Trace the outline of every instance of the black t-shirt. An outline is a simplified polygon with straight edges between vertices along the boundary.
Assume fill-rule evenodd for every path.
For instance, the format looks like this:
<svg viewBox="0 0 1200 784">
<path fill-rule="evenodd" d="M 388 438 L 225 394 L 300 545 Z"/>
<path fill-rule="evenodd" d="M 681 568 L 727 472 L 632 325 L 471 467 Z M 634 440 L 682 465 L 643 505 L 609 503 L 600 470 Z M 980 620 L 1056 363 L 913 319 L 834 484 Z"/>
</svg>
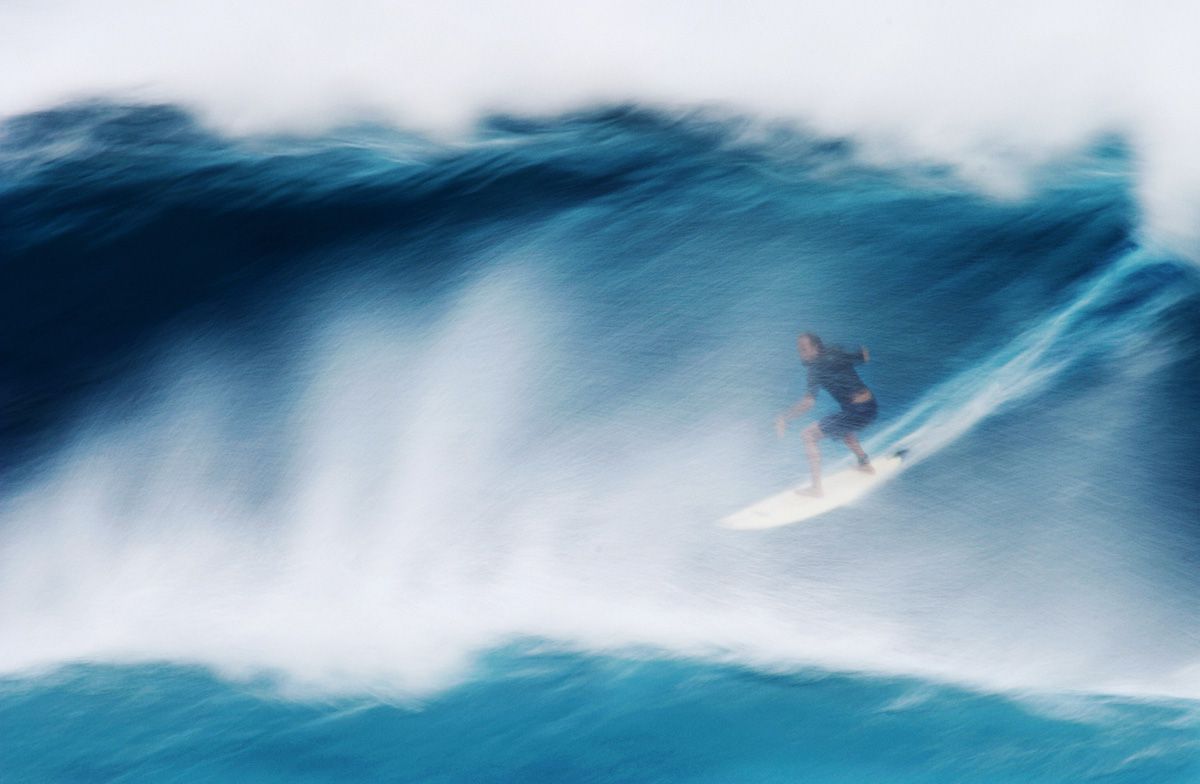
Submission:
<svg viewBox="0 0 1200 784">
<path fill-rule="evenodd" d="M 807 368 L 807 394 L 814 396 L 823 386 L 844 409 L 852 405 L 852 398 L 858 393 L 867 389 L 853 366 L 866 361 L 861 347 L 852 353 L 835 346 L 826 346 L 814 360 L 804 363 Z"/>
</svg>

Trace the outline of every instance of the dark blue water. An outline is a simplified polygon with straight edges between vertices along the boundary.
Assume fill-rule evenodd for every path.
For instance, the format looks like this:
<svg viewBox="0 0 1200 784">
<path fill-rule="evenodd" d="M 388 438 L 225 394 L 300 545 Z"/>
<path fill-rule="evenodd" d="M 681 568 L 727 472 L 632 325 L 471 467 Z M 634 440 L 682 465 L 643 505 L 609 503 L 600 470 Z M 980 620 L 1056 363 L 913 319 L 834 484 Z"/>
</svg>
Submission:
<svg viewBox="0 0 1200 784">
<path fill-rule="evenodd" d="M 177 108 L 89 104 L 9 119 L 0 133 L 0 710 L 0 780 L 779 781 L 1188 781 L 1200 778 L 1200 497 L 1194 487 L 1200 443 L 1200 279 L 1193 262 L 1141 244 L 1128 154 L 1118 139 L 1046 165 L 1022 198 L 987 196 L 940 169 L 865 165 L 852 142 L 756 128 L 746 120 L 618 107 L 547 119 L 495 117 L 453 146 L 386 127 L 356 126 L 318 138 L 222 138 Z M 863 438 L 873 453 L 908 446 L 913 466 L 875 495 L 809 525 L 750 535 L 719 530 L 715 519 L 804 476 L 800 443 L 773 437 L 771 418 L 804 391 L 794 335 L 807 330 L 872 351 L 863 375 L 882 403 L 880 420 Z"/>
</svg>

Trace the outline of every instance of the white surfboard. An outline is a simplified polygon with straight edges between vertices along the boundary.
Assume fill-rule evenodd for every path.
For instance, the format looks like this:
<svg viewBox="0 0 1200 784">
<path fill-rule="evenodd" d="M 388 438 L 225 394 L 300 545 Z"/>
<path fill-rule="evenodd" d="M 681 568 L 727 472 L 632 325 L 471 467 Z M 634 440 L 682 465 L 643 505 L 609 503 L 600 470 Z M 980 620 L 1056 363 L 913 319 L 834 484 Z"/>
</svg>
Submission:
<svg viewBox="0 0 1200 784">
<path fill-rule="evenodd" d="M 797 492 L 803 486 L 789 489 L 726 517 L 718 523 L 723 527 L 742 530 L 753 530 L 773 528 L 803 521 L 852 503 L 880 486 L 899 473 L 904 462 L 904 451 L 872 462 L 875 474 L 863 472 L 854 467 L 839 471 L 823 478 L 823 496 L 817 497 Z"/>
</svg>

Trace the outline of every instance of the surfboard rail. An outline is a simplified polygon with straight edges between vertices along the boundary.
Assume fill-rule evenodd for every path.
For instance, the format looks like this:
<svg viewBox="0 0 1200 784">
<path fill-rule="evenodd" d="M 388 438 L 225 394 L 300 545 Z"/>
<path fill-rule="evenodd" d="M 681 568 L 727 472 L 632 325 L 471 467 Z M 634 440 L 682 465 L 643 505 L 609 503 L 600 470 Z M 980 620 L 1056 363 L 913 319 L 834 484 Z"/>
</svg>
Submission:
<svg viewBox="0 0 1200 784">
<path fill-rule="evenodd" d="M 762 500 L 721 519 L 718 523 L 721 527 L 737 530 L 761 530 L 779 527 L 805 521 L 855 502 L 896 476 L 904 467 L 907 450 L 899 450 L 884 458 L 873 461 L 874 473 L 867 473 L 854 466 L 835 472 L 823 478 L 823 496 L 812 496 L 802 492 L 804 486 L 793 487 Z"/>
</svg>

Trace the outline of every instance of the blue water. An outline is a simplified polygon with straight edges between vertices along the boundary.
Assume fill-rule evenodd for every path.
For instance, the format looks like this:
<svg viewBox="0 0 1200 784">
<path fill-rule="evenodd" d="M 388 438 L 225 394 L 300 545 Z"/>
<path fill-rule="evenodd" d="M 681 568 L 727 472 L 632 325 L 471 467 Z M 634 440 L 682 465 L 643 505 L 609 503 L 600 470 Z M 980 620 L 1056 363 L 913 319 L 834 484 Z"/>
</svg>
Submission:
<svg viewBox="0 0 1200 784">
<path fill-rule="evenodd" d="M 748 119 L 617 106 L 557 117 L 493 116 L 454 144 L 375 124 L 309 137 L 225 138 L 178 107 L 90 103 L 7 119 L 0 136 L 0 781 L 1200 781 L 1200 495 L 1194 489 L 1200 451 L 1200 276 L 1194 262 L 1142 240 L 1129 151 L 1115 138 L 1043 165 L 1021 197 L 986 195 L 942 168 L 865 163 L 853 141 L 757 127 Z M 804 393 L 794 336 L 805 329 L 872 352 L 863 374 L 881 402 L 880 420 L 863 438 L 872 452 L 909 447 L 912 467 L 868 499 L 807 525 L 752 535 L 717 529 L 718 518 L 805 475 L 800 442 L 774 438 L 772 416 Z"/>
<path fill-rule="evenodd" d="M 1187 781 L 1198 775 L 1195 705 L 1151 704 L 1083 697 L 1057 715 L 1032 705 L 913 682 L 817 673 L 771 675 L 671 661 L 634 662 L 541 653 L 517 655 L 510 651 L 489 657 L 474 681 L 418 703 L 394 704 L 366 699 L 279 701 L 266 686 L 232 686 L 189 668 L 69 668 L 35 688 L 5 683 L 3 717 L 9 721 L 55 724 L 59 734 L 0 751 L 0 761 L 15 779 L 212 781 L 369 780 L 456 781 L 902 781 Z M 96 732 L 96 716 L 105 716 L 106 732 Z"/>
</svg>

